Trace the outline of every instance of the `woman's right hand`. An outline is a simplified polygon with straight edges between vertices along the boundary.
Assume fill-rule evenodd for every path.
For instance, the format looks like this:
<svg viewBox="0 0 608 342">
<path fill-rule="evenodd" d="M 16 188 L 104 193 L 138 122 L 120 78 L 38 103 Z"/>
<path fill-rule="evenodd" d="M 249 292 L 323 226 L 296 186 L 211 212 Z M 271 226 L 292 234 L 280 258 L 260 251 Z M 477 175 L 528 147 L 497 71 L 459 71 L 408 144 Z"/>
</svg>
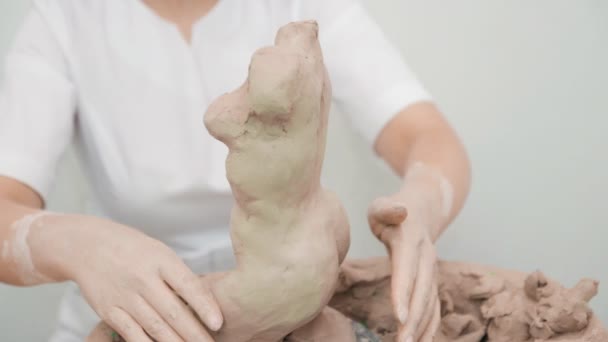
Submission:
<svg viewBox="0 0 608 342">
<path fill-rule="evenodd" d="M 41 218 L 37 224 L 41 229 L 37 231 L 38 242 L 47 246 L 31 246 L 37 264 L 44 261 L 54 263 L 46 268 L 60 268 L 67 278 L 76 281 L 87 301 L 100 317 L 127 341 L 205 341 L 214 341 L 204 326 L 214 331 L 219 330 L 223 323 L 221 311 L 212 293 L 168 246 L 134 229 L 105 220 L 85 216 L 59 215 Z"/>
</svg>

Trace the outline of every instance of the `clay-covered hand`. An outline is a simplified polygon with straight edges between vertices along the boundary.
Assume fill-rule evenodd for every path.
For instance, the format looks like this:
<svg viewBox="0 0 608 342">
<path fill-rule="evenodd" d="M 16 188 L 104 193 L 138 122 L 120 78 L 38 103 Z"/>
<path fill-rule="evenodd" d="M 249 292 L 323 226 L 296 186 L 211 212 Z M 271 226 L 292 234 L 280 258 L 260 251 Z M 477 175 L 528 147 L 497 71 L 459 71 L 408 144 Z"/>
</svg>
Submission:
<svg viewBox="0 0 608 342">
<path fill-rule="evenodd" d="M 88 217 L 66 216 L 47 218 L 44 224 L 57 229 L 49 229 L 49 240 L 56 236 L 61 236 L 62 242 L 52 242 L 56 246 L 65 245 L 64 251 L 55 250 L 53 254 L 62 254 L 65 259 L 62 263 L 66 269 L 67 277 L 77 283 L 87 301 L 102 319 L 127 341 L 213 341 L 202 322 L 211 330 L 218 330 L 223 323 L 221 312 L 212 294 L 172 250 L 162 243 L 134 229 L 105 220 Z"/>
<path fill-rule="evenodd" d="M 392 266 L 391 295 L 395 315 L 400 323 L 397 341 L 401 342 L 432 341 L 440 323 L 440 306 L 438 297 L 437 260 L 435 248 L 431 238 L 429 226 L 422 217 L 417 216 L 416 212 L 408 211 L 404 204 L 393 198 L 381 198 L 374 201 L 369 210 L 368 215 L 369 224 L 373 232 L 385 245 L 389 252 Z"/>
</svg>

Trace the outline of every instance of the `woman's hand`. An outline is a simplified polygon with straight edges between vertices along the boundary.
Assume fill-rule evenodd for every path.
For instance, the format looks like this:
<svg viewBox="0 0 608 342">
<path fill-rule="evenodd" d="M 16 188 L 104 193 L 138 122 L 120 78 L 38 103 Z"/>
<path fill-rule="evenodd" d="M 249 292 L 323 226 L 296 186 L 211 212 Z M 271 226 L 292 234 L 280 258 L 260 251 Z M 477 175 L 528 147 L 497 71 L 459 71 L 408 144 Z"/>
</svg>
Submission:
<svg viewBox="0 0 608 342">
<path fill-rule="evenodd" d="M 30 239 L 33 251 L 46 251 L 33 256 L 37 263 L 44 260 L 62 268 L 68 279 L 72 279 L 79 285 L 84 297 L 101 318 L 127 341 L 213 341 L 201 321 L 211 330 L 218 331 L 223 323 L 222 313 L 213 295 L 170 248 L 134 229 L 96 218 L 64 215 L 43 218 L 35 226 L 41 228 Z M 43 241 L 49 248 L 41 246 Z"/>
<path fill-rule="evenodd" d="M 395 315 L 401 324 L 398 335 L 397 342 L 432 341 L 440 323 L 440 306 L 438 297 L 437 262 L 435 248 L 430 235 L 430 222 L 423 215 L 417 216 L 417 212 L 408 212 L 405 205 L 392 198 L 379 198 L 371 205 L 368 215 L 369 224 L 373 232 L 385 245 L 389 251 L 392 267 L 392 299 Z"/>
</svg>

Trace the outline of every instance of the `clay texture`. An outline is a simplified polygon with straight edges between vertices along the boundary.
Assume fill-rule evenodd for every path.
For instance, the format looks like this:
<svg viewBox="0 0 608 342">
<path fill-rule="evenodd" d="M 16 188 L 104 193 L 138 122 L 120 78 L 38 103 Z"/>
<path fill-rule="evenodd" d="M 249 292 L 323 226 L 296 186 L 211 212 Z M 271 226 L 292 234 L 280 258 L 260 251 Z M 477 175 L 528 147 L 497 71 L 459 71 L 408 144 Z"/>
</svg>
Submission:
<svg viewBox="0 0 608 342">
<path fill-rule="evenodd" d="M 597 342 L 608 341 L 608 334 L 586 304 L 597 292 L 598 282 L 584 278 L 575 287 L 568 289 L 538 272 L 527 275 L 523 273 L 467 263 L 439 261 L 439 294 L 441 302 L 441 327 L 435 338 L 436 342 L 452 341 L 461 342 L 546 341 Z M 394 341 L 398 325 L 393 315 L 390 303 L 390 261 L 386 258 L 376 258 L 366 260 L 346 261 L 340 279 L 340 287 L 329 305 L 351 318 L 362 322 L 384 341 Z"/>
<path fill-rule="evenodd" d="M 230 150 L 226 164 L 228 177 L 236 202 L 231 219 L 231 235 L 237 262 L 237 269 L 211 282 L 211 286 L 224 315 L 225 324 L 215 337 L 215 341 L 278 341 L 294 330 L 314 319 L 330 299 L 337 283 L 339 267 L 346 254 L 349 244 L 349 228 L 345 212 L 336 196 L 320 187 L 320 177 L 325 148 L 327 124 L 331 98 L 331 88 L 318 40 L 318 25 L 314 22 L 291 23 L 279 29 L 274 46 L 261 49 L 255 53 L 250 64 L 248 80 L 239 89 L 216 100 L 210 107 L 205 117 L 205 124 L 212 135 L 227 145 Z"/>
</svg>

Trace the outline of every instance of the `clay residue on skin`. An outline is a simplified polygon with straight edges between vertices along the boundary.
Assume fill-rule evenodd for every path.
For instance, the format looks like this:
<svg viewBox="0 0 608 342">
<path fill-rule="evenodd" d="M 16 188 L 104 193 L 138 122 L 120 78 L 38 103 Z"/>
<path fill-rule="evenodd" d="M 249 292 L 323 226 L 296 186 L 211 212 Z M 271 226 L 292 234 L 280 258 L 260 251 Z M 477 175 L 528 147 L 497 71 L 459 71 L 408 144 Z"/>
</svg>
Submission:
<svg viewBox="0 0 608 342">
<path fill-rule="evenodd" d="M 522 341 L 537 342 L 545 341 L 598 342 L 608 341 L 608 334 L 586 304 L 597 292 L 598 282 L 585 278 L 572 288 L 565 288 L 538 272 L 527 275 L 517 272 L 473 264 L 441 261 L 439 265 L 441 310 L 442 318 L 441 327 L 435 339 L 436 342 Z M 330 305 L 350 318 L 363 322 L 386 341 L 393 341 L 397 328 L 390 304 L 390 273 L 378 274 L 377 269 L 386 269 L 387 259 L 377 258 L 375 267 L 368 261 L 347 261 L 344 267 L 353 262 L 359 273 L 343 272 L 341 279 L 351 278 L 332 299 Z"/>
<path fill-rule="evenodd" d="M 452 184 L 440 171 L 433 167 L 422 162 L 416 161 L 411 164 L 408 168 L 407 174 L 405 176 L 404 187 L 410 187 L 416 184 L 422 184 L 433 183 L 437 189 L 436 191 L 424 191 L 419 193 L 426 193 L 431 197 L 426 201 L 421 202 L 430 203 L 434 206 L 429 209 L 436 213 L 434 216 L 438 217 L 447 218 L 452 213 L 454 198 L 454 188 Z"/>
<path fill-rule="evenodd" d="M 3 259 L 11 259 L 17 265 L 22 282 L 26 285 L 33 285 L 52 280 L 38 271 L 35 266 L 31 254 L 28 239 L 31 230 L 35 225 L 39 223 L 39 219 L 43 217 L 52 214 L 45 212 L 40 212 L 27 215 L 15 222 L 11 227 L 12 238 L 8 241 L 4 241 L 2 255 Z"/>
</svg>

